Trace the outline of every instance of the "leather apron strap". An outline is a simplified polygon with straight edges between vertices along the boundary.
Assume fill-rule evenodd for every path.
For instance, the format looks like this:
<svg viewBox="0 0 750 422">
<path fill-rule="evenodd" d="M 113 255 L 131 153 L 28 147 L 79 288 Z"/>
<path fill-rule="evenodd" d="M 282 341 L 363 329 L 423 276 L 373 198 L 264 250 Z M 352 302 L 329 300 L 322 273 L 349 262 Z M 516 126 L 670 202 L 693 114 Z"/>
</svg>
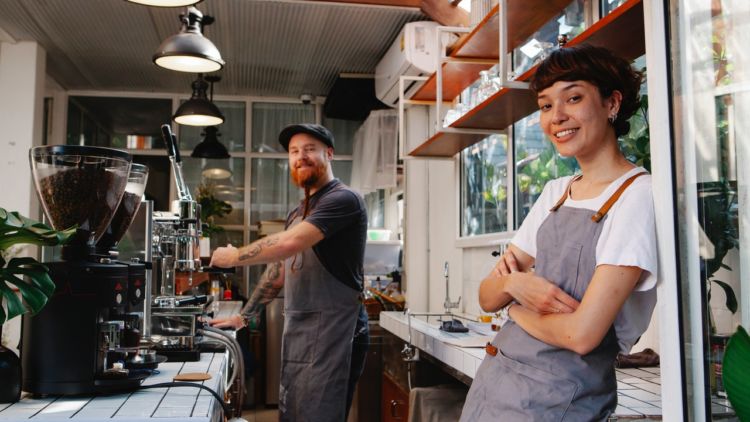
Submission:
<svg viewBox="0 0 750 422">
<path fill-rule="evenodd" d="M 640 172 L 626 179 L 620 186 L 607 200 L 594 215 L 592 215 L 591 220 L 597 223 L 601 220 L 626 189 L 640 176 L 648 174 L 648 172 Z M 564 193 L 554 206 L 550 210 L 550 212 L 555 212 L 564 204 L 565 200 L 569 197 L 571 188 L 573 183 L 581 178 L 583 175 L 576 175 L 571 179 L 566 188 Z"/>
</svg>

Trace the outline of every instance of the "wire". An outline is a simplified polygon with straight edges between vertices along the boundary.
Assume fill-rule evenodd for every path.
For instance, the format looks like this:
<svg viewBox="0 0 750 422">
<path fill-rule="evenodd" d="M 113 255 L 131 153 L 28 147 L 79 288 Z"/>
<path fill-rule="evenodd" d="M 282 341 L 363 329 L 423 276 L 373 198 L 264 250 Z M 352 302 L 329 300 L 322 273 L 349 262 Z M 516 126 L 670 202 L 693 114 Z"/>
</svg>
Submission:
<svg viewBox="0 0 750 422">
<path fill-rule="evenodd" d="M 225 403 L 222 397 L 220 397 L 218 393 L 204 385 L 195 383 L 187 382 L 166 382 L 164 383 L 160 383 L 148 385 L 142 385 L 138 387 L 139 391 L 141 389 L 163 388 L 166 387 L 172 388 L 173 387 L 190 387 L 202 389 L 207 391 L 213 395 L 222 407 L 225 415 L 227 417 L 232 414 L 232 410 L 227 403 Z"/>
</svg>

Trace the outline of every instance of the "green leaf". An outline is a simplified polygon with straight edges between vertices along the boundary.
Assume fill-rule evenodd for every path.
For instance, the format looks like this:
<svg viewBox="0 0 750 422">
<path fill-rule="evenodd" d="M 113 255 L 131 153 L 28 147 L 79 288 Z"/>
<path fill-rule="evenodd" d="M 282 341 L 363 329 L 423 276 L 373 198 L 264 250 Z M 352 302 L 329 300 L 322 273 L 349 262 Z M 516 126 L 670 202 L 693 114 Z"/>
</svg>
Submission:
<svg viewBox="0 0 750 422">
<path fill-rule="evenodd" d="M 724 355 L 722 364 L 723 380 L 727 395 L 740 421 L 750 421 L 750 377 L 747 376 L 750 374 L 750 337 L 743 327 L 739 326 L 736 333 L 729 340 Z"/>
<path fill-rule="evenodd" d="M 28 284 L 18 277 L 11 276 L 6 281 L 12 282 L 18 287 L 26 306 L 24 306 L 24 313 L 28 307 L 29 308 L 34 315 L 41 310 L 47 302 L 48 298 L 41 290 L 32 285 Z"/>
<path fill-rule="evenodd" d="M 733 290 L 731 286 L 724 282 L 716 279 L 712 279 L 712 281 L 718 284 L 724 291 L 726 298 L 726 305 L 729 310 L 734 314 L 738 308 L 738 304 L 737 299 Z"/>
<path fill-rule="evenodd" d="M 48 274 L 49 270 L 47 266 L 36 261 L 35 259 L 26 257 L 15 258 L 10 261 L 4 271 L 14 274 L 24 275 L 28 277 L 36 287 L 42 291 L 48 297 L 54 293 L 55 285 Z"/>
<path fill-rule="evenodd" d="M 8 311 L 7 318 L 9 320 L 14 318 L 19 315 L 23 314 L 26 310 L 23 304 L 15 292 L 8 287 L 5 283 L 0 280 L 0 294 L 5 300 Z M 4 320 L 0 320 L 0 325 L 6 321 Z"/>
<path fill-rule="evenodd" d="M 48 273 L 49 269 L 44 265 L 29 257 L 14 258 L 7 261 L 0 256 L 0 305 L 4 302 L 7 309 L 7 313 L 0 307 L 0 324 L 28 311 L 35 313 L 39 312 L 45 305 L 55 290 L 55 286 Z M 58 231 L 42 223 L 23 216 L 16 212 L 10 212 L 0 207 L 0 251 L 5 250 L 11 246 L 18 244 L 29 244 L 45 246 L 53 246 L 62 244 L 68 241 L 76 232 L 76 227 Z M 11 284 L 17 286 L 21 297 L 10 288 Z"/>
</svg>

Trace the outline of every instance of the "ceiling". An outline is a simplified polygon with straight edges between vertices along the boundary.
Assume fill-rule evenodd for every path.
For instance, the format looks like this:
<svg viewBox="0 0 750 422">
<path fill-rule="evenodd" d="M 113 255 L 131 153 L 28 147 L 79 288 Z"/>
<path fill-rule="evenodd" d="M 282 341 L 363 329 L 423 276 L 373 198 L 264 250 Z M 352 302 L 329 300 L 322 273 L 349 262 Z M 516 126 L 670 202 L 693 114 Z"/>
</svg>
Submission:
<svg viewBox="0 0 750 422">
<path fill-rule="evenodd" d="M 215 85 L 215 94 L 224 95 L 298 97 L 302 94 L 326 96 L 340 73 L 373 74 L 377 63 L 406 22 L 428 19 L 417 7 L 406 7 L 294 0 L 207 0 L 196 5 L 205 14 L 215 17 L 216 22 L 204 29 L 204 33 L 219 49 L 227 65 L 219 73 L 223 79 Z M 152 63 L 152 55 L 165 38 L 180 31 L 179 16 L 185 9 L 147 7 L 122 0 L 0 0 L 0 40 L 37 41 L 47 52 L 47 73 L 64 88 L 70 90 L 90 90 L 187 93 L 195 76 L 163 69 Z"/>
</svg>

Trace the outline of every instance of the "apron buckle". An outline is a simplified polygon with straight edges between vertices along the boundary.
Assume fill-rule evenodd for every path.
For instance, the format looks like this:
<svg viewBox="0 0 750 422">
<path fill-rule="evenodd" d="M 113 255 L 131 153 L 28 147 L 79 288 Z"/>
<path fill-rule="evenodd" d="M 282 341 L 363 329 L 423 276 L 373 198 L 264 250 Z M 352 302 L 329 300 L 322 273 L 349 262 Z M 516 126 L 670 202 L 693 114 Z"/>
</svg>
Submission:
<svg viewBox="0 0 750 422">
<path fill-rule="evenodd" d="M 497 347 L 493 345 L 489 342 L 486 343 L 485 349 L 486 353 L 494 357 L 495 356 L 497 355 L 499 350 L 498 347 Z"/>
</svg>

